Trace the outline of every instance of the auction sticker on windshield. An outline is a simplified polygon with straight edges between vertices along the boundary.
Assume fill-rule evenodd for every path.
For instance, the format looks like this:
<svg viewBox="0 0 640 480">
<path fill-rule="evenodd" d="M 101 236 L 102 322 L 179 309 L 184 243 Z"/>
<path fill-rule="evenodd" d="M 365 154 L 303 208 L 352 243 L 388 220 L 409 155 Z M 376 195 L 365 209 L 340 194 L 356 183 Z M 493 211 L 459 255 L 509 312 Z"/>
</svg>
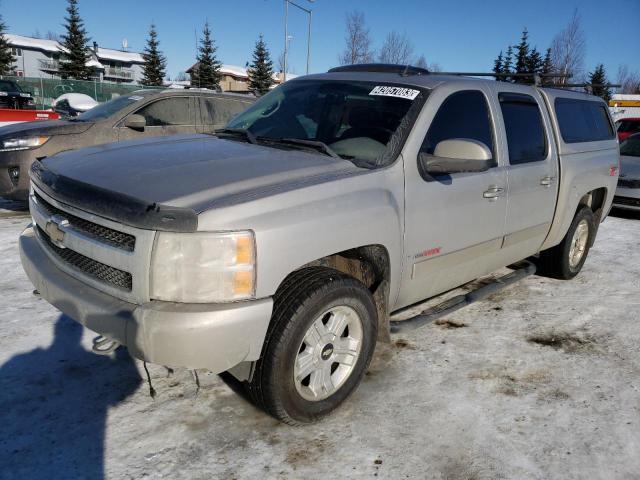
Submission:
<svg viewBox="0 0 640 480">
<path fill-rule="evenodd" d="M 408 88 L 392 86 L 376 86 L 368 95 L 380 96 L 384 96 L 402 98 L 413 100 L 417 97 L 420 92 L 417 90 Z"/>
</svg>

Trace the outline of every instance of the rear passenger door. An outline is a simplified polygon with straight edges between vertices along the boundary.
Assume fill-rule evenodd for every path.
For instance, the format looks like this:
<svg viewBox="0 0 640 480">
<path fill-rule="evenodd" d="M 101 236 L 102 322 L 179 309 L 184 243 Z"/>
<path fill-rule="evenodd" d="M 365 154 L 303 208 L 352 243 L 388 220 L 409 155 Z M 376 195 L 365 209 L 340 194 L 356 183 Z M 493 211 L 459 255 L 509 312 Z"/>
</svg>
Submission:
<svg viewBox="0 0 640 480">
<path fill-rule="evenodd" d="M 507 174 L 507 188 L 508 200 L 503 249 L 504 261 L 509 262 L 524 258 L 537 252 L 547 236 L 553 219 L 557 196 L 558 180 L 558 161 L 549 118 L 542 98 L 538 92 L 532 89 L 496 83 L 495 87 L 497 95 L 493 98 L 498 103 L 502 118 L 501 127 L 505 141 L 501 147 L 508 161 Z"/>
<path fill-rule="evenodd" d="M 148 103 L 132 113 L 145 117 L 146 125 L 144 129 L 140 131 L 123 126 L 123 121 L 120 122 L 118 129 L 118 141 L 156 136 L 196 133 L 196 98 L 192 96 L 173 96 L 162 98 Z"/>
<path fill-rule="evenodd" d="M 205 133 L 211 133 L 217 129 L 222 128 L 234 117 L 249 107 L 253 103 L 248 99 L 220 96 L 203 96 L 199 98 L 200 103 L 201 121 L 201 127 L 199 131 Z"/>
</svg>

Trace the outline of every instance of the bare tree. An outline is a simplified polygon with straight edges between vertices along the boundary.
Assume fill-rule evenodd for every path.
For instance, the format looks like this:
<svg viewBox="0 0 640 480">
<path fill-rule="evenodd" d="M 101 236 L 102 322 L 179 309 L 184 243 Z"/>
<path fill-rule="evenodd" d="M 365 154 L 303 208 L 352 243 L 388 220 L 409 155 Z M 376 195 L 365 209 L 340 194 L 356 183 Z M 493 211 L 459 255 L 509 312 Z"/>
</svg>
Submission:
<svg viewBox="0 0 640 480">
<path fill-rule="evenodd" d="M 402 64 L 409 64 L 413 56 L 413 45 L 405 33 L 401 34 L 395 31 L 391 31 L 387 36 L 378 56 L 380 63 Z"/>
<path fill-rule="evenodd" d="M 413 65 L 417 67 L 422 68 L 428 69 L 428 64 L 426 58 L 424 54 L 422 54 L 414 61 Z"/>
<path fill-rule="evenodd" d="M 627 94 L 633 94 L 640 93 L 640 73 L 637 71 L 629 71 L 628 65 L 621 65 L 618 69 L 616 83 L 622 85 L 617 89 L 618 93 Z"/>
<path fill-rule="evenodd" d="M 420 68 L 424 68 L 432 72 L 438 72 L 442 71 L 442 70 L 441 66 L 437 63 L 433 63 L 429 64 L 426 59 L 424 54 L 421 54 L 413 63 L 413 65 Z"/>
<path fill-rule="evenodd" d="M 346 45 L 344 52 L 340 55 L 339 62 L 343 65 L 366 63 L 373 61 L 374 54 L 371 48 L 370 30 L 366 27 L 364 13 L 358 11 L 354 11 L 347 14 L 346 19 L 346 33 L 345 37 Z"/>
<path fill-rule="evenodd" d="M 581 17 L 575 8 L 572 18 L 565 28 L 558 33 L 554 38 L 551 45 L 551 57 L 554 71 L 563 75 L 571 75 L 575 78 L 580 76 L 584 70 L 584 61 L 586 46 L 586 42 L 583 30 L 581 24 Z M 556 82 L 562 84 L 567 83 L 568 77 L 562 77 Z"/>
<path fill-rule="evenodd" d="M 50 40 L 56 41 L 60 41 L 60 35 L 50 30 L 46 32 L 45 39 Z"/>
</svg>

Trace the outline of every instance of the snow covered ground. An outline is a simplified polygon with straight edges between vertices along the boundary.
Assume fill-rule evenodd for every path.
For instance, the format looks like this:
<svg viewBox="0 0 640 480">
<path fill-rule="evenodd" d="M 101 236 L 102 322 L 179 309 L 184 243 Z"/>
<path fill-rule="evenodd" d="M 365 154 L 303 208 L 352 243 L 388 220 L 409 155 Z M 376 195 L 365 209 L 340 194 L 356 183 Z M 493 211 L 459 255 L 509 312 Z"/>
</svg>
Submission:
<svg viewBox="0 0 640 480">
<path fill-rule="evenodd" d="M 610 218 L 604 223 L 583 272 L 570 283 L 535 276 L 443 320 L 396 340 L 392 346 L 380 345 L 368 376 L 353 397 L 325 422 L 302 428 L 283 426 L 249 404 L 218 376 L 202 373 L 199 393 L 188 371 L 168 372 L 158 365 L 150 368 L 157 397 L 150 399 L 141 364 L 120 351 L 113 358 L 90 354 L 92 335 L 36 297 L 19 264 L 16 238 L 29 219 L 23 214 L 0 209 L 0 479 L 96 479 L 328 478 L 543 479 L 618 479 L 639 478 L 640 463 L 640 218 Z M 12 203 L 0 206 L 15 210 Z"/>
</svg>

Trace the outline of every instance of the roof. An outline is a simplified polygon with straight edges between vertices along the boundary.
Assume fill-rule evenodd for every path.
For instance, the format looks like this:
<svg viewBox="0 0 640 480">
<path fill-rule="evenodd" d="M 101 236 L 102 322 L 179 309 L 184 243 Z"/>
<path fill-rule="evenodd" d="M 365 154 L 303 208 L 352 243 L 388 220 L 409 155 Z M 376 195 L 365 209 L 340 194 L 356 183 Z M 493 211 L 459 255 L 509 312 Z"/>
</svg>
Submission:
<svg viewBox="0 0 640 480">
<path fill-rule="evenodd" d="M 129 52 L 98 47 L 96 55 L 99 59 L 104 60 L 111 60 L 123 62 L 128 63 L 144 63 L 144 59 L 141 53 L 133 52 Z"/>
<path fill-rule="evenodd" d="M 222 64 L 220 70 L 222 74 L 244 79 L 249 79 L 248 69 L 244 67 L 227 64 Z M 275 81 L 279 81 L 281 73 L 276 71 L 272 76 Z M 199 62 L 197 62 L 186 70 L 187 73 L 191 73 L 197 66 Z M 290 73 L 287 73 L 287 79 L 290 80 L 298 77 L 298 75 Z"/>
<path fill-rule="evenodd" d="M 35 49 L 50 52 L 67 51 L 59 42 L 54 40 L 40 39 L 12 34 L 4 34 L 5 37 L 10 45 L 25 48 Z M 98 47 L 96 55 L 101 60 L 110 60 L 128 63 L 145 63 L 142 54 L 135 52 L 128 52 L 117 50 Z M 103 66 L 95 61 L 90 66 L 95 66 L 99 68 L 103 68 Z"/>
<path fill-rule="evenodd" d="M 67 51 L 60 44 L 60 43 L 54 40 L 40 39 L 18 35 L 12 34 L 4 34 L 5 37 L 10 45 L 19 47 L 35 49 L 51 52 Z"/>
</svg>

